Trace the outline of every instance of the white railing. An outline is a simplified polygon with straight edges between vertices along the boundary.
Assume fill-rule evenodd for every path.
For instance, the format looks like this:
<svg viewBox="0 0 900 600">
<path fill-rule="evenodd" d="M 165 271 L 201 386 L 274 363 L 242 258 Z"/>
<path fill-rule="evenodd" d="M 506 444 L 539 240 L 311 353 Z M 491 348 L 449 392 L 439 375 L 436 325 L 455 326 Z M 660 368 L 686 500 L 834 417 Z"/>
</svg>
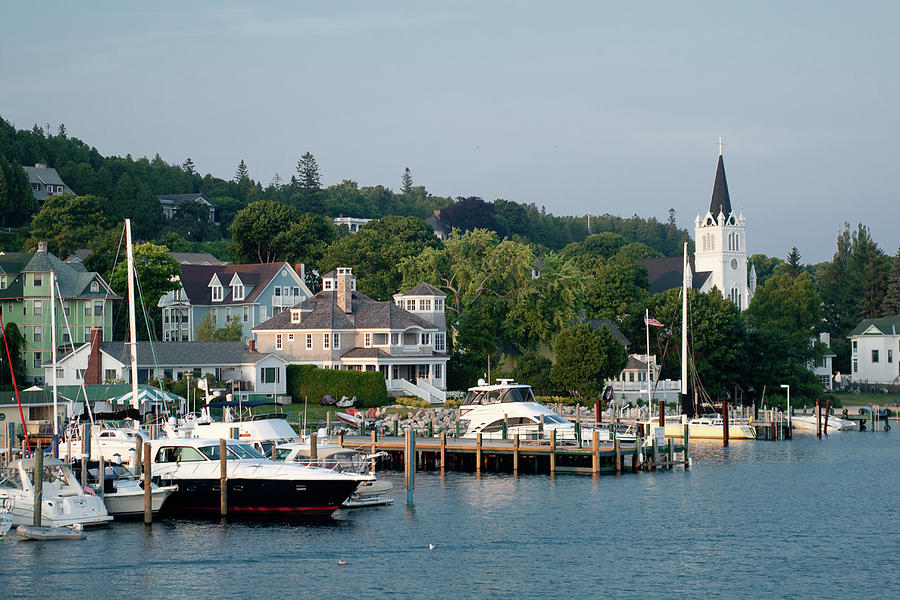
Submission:
<svg viewBox="0 0 900 600">
<path fill-rule="evenodd" d="M 417 381 L 419 387 L 427 391 L 431 396 L 428 402 L 444 404 L 446 401 L 446 392 L 434 386 L 429 379 L 419 378 Z"/>
<path fill-rule="evenodd" d="M 424 386 L 414 384 L 406 379 L 396 378 L 391 380 L 392 385 L 406 393 L 420 398 L 432 404 L 443 403 L 447 395 L 428 383 Z M 420 383 L 425 383 L 425 380 L 419 379 Z"/>
</svg>

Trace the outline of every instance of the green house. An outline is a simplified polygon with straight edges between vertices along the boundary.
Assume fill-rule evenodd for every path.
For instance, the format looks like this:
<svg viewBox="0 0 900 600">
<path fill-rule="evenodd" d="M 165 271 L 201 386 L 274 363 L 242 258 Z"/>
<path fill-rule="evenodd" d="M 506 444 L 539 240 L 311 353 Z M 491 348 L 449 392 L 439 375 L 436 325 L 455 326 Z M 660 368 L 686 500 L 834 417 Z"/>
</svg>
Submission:
<svg viewBox="0 0 900 600">
<path fill-rule="evenodd" d="M 47 251 L 46 243 L 41 242 L 36 253 L 0 253 L 0 310 L 5 324 L 16 323 L 26 341 L 25 354 L 26 379 L 35 383 L 44 383 L 44 365 L 51 360 L 50 273 L 54 272 L 58 285 L 56 316 L 57 349 L 61 351 L 71 351 L 72 345 L 77 346 L 90 341 L 92 328 L 102 329 L 104 339 L 111 340 L 113 327 L 112 302 L 121 300 L 97 272 L 89 272 L 79 263 L 66 263 Z"/>
</svg>

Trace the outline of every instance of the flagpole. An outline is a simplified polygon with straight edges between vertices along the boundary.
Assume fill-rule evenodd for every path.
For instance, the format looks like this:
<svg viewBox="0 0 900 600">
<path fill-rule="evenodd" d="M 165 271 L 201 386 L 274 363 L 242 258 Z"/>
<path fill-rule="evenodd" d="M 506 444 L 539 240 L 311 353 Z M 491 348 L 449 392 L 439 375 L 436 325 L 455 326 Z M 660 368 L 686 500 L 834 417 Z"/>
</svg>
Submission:
<svg viewBox="0 0 900 600">
<path fill-rule="evenodd" d="M 645 311 L 646 344 L 647 352 L 646 358 L 647 362 L 647 380 L 648 402 L 648 422 L 652 422 L 652 393 L 650 385 L 650 351 L 649 340 L 650 342 L 649 333 L 649 310 L 648 307 Z"/>
</svg>

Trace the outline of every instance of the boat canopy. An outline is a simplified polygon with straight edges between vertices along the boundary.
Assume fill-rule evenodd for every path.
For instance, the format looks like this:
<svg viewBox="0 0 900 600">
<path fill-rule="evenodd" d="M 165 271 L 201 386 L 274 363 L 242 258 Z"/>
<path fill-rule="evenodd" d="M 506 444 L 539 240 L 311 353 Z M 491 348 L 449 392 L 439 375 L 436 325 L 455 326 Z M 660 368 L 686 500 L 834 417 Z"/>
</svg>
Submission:
<svg viewBox="0 0 900 600">
<path fill-rule="evenodd" d="M 230 400 L 221 400 L 219 401 L 212 401 L 207 404 L 208 407 L 213 408 L 244 408 L 249 409 L 268 405 L 275 406 L 279 406 L 278 403 L 266 400 L 248 400 L 244 401 Z"/>
<path fill-rule="evenodd" d="M 515 386 L 492 386 L 484 388 L 471 388 L 468 392 L 462 405 L 487 405 L 503 403 L 524 402 L 536 402 L 531 387 L 527 385 L 519 385 Z"/>
</svg>

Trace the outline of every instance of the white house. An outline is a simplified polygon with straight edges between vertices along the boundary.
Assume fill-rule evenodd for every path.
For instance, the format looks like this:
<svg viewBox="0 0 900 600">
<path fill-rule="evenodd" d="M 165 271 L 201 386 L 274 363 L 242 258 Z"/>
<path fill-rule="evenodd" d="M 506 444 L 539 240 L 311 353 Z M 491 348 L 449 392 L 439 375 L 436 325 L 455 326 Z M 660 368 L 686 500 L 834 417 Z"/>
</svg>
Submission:
<svg viewBox="0 0 900 600">
<path fill-rule="evenodd" d="M 372 220 L 367 218 L 347 217 L 341 215 L 333 219 L 333 222 L 335 226 L 346 225 L 351 233 L 355 233 L 359 231 L 361 227 Z"/>
<path fill-rule="evenodd" d="M 819 342 L 825 346 L 824 352 L 822 357 L 817 363 L 809 365 L 811 369 L 817 377 L 822 385 L 825 392 L 831 392 L 833 388 L 833 359 L 837 355 L 831 350 L 830 343 L 830 335 L 827 331 L 819 334 Z"/>
<path fill-rule="evenodd" d="M 900 383 L 900 314 L 896 316 L 862 320 L 848 335 L 851 342 L 852 377 L 854 382 L 867 383 L 895 384 Z"/>
<path fill-rule="evenodd" d="M 607 380 L 606 385 L 612 387 L 612 398 L 620 404 L 630 403 L 634 404 L 639 400 L 646 402 L 648 393 L 648 354 L 630 354 L 626 366 L 615 379 Z M 649 355 L 649 379 L 654 401 L 663 401 L 667 403 L 678 402 L 680 391 L 680 380 L 665 380 L 657 381 L 660 368 L 657 364 L 655 355 Z"/>
<path fill-rule="evenodd" d="M 236 395 L 246 398 L 263 395 L 270 398 L 286 394 L 286 360 L 274 354 L 257 352 L 242 342 L 155 342 L 151 348 L 149 341 L 137 342 L 138 383 L 143 383 L 152 378 L 182 379 L 186 373 L 214 375 L 220 382 L 230 382 Z M 128 342 L 103 342 L 92 352 L 92 343 L 85 343 L 57 361 L 57 385 L 79 385 L 84 378 L 87 383 L 130 383 L 130 348 Z M 53 365 L 45 364 L 46 382 L 51 380 Z M 96 381 L 91 379 L 92 354 L 97 357 L 94 368 Z"/>
</svg>

